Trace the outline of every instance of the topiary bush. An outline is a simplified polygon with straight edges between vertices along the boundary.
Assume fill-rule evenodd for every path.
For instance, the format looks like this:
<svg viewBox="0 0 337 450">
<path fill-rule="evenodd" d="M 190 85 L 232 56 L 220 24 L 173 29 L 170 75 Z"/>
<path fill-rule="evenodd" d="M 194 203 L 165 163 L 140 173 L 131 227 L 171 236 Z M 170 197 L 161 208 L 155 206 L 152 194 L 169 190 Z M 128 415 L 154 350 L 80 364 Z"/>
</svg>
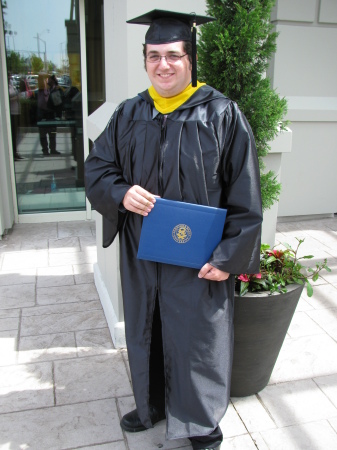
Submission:
<svg viewBox="0 0 337 450">
<path fill-rule="evenodd" d="M 279 197 L 281 186 L 272 170 L 264 174 L 265 166 L 262 158 L 267 155 L 270 149 L 268 142 L 272 141 L 286 125 L 284 119 L 287 109 L 286 98 L 280 98 L 276 91 L 271 88 L 270 80 L 265 75 L 271 58 L 276 49 L 276 39 L 278 34 L 273 31 L 273 26 L 270 21 L 270 15 L 276 0 L 206 0 L 207 8 L 207 14 L 218 19 L 201 27 L 198 43 L 198 78 L 236 102 L 249 121 L 255 138 L 260 166 L 262 200 L 263 210 L 268 210 Z"/>
</svg>

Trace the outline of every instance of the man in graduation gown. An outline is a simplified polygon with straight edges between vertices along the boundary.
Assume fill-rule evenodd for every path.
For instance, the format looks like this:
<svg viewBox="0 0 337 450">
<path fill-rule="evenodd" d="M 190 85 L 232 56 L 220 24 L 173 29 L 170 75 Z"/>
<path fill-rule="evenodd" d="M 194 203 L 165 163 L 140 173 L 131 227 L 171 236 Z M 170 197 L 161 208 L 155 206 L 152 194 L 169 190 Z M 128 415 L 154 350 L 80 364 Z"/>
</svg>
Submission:
<svg viewBox="0 0 337 450">
<path fill-rule="evenodd" d="M 137 409 L 124 416 L 120 424 L 125 431 L 143 431 L 166 417 L 168 439 L 189 438 L 194 449 L 219 448 L 223 437 L 218 424 L 226 412 L 229 400 L 233 345 L 234 274 L 259 272 L 260 229 L 262 218 L 258 160 L 253 136 L 249 124 L 234 102 L 207 85 L 191 80 L 191 29 L 186 16 L 156 10 L 131 22 L 151 24 L 146 36 L 144 49 L 145 65 L 151 84 L 149 89 L 120 104 L 114 113 L 105 130 L 98 138 L 85 164 L 86 193 L 93 207 L 103 215 L 103 247 L 109 246 L 119 232 L 120 266 L 124 306 L 126 339 L 134 393 Z M 156 197 L 228 209 L 227 217 L 222 239 L 207 263 L 199 270 L 136 259 L 143 218 L 156 206 Z"/>
</svg>

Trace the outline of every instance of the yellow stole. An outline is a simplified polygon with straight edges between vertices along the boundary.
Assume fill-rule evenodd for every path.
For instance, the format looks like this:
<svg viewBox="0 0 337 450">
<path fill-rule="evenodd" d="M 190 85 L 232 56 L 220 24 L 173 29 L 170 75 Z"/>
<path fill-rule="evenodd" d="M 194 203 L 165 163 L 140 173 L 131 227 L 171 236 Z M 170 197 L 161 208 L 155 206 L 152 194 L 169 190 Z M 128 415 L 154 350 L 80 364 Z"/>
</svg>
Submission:
<svg viewBox="0 0 337 450">
<path fill-rule="evenodd" d="M 148 90 L 149 94 L 153 100 L 156 109 L 162 114 L 169 114 L 175 110 L 189 99 L 201 86 L 205 85 L 205 83 L 201 83 L 198 81 L 196 87 L 192 87 L 191 83 L 179 94 L 173 97 L 165 98 L 159 95 L 152 85 Z"/>
</svg>

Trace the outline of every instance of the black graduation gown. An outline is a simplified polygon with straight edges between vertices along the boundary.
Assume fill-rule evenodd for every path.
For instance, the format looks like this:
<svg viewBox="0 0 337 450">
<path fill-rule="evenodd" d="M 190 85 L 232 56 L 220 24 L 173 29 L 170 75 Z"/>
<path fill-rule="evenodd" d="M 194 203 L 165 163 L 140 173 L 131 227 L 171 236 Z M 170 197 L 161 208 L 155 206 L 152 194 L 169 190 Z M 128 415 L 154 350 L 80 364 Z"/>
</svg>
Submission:
<svg viewBox="0 0 337 450">
<path fill-rule="evenodd" d="M 221 270 L 234 274 L 259 272 L 260 229 L 262 218 L 258 160 L 253 136 L 249 125 L 236 104 L 209 86 L 201 86 L 195 94 L 175 111 L 166 116 L 157 113 L 147 91 L 130 100 L 123 102 L 116 110 L 103 133 L 98 138 L 85 164 L 86 194 L 93 207 L 103 215 L 103 247 L 109 246 L 119 231 L 120 243 L 120 267 L 124 306 L 126 339 L 135 398 L 139 415 L 145 427 L 151 427 L 148 405 L 149 395 L 149 361 L 152 320 L 156 297 L 159 302 L 161 316 L 166 387 L 167 438 L 172 439 L 209 434 L 214 430 L 225 413 L 229 402 L 233 342 L 234 276 L 222 283 L 197 278 L 198 270 L 136 259 L 143 216 L 126 211 L 121 203 L 125 194 L 132 185 L 139 185 L 150 192 L 167 199 L 227 208 L 228 212 L 222 240 L 208 262 Z"/>
</svg>

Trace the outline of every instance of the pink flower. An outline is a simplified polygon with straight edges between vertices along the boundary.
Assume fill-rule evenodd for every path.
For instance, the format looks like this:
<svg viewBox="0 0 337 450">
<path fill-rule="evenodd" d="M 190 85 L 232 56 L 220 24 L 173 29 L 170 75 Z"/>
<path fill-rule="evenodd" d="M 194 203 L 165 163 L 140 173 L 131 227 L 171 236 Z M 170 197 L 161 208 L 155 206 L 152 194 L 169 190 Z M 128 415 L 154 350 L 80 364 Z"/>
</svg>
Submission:
<svg viewBox="0 0 337 450">
<path fill-rule="evenodd" d="M 252 275 L 253 278 L 261 279 L 262 276 L 261 273 L 256 274 Z"/>
<path fill-rule="evenodd" d="M 238 279 L 241 281 L 245 282 L 249 282 L 249 276 L 245 274 L 242 274 L 238 276 Z"/>
<path fill-rule="evenodd" d="M 271 250 L 273 251 L 269 252 L 269 256 L 273 256 L 278 259 L 281 259 L 283 256 L 284 252 L 280 250 Z"/>
</svg>

